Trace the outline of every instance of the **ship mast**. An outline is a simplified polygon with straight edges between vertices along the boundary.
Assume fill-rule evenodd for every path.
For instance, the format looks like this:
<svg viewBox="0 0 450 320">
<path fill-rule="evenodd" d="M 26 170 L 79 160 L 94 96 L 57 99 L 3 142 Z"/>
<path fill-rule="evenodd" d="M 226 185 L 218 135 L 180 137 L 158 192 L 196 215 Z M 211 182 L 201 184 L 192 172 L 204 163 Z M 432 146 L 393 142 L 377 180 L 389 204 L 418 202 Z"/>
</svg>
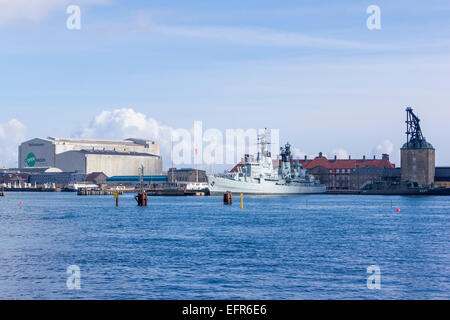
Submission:
<svg viewBox="0 0 450 320">
<path fill-rule="evenodd" d="M 266 127 L 264 130 L 264 133 L 260 135 L 258 135 L 258 144 L 260 147 L 260 148 L 258 156 L 259 160 L 261 160 L 266 157 L 268 156 L 267 144 L 268 145 L 272 143 L 268 142 L 268 130 Z"/>
<path fill-rule="evenodd" d="M 171 181 L 173 185 L 174 179 L 174 168 L 173 151 L 173 132 L 171 135 L 171 163 L 172 161 L 171 170 L 172 170 L 171 175 Z"/>
<path fill-rule="evenodd" d="M 140 192 L 143 193 L 144 191 L 144 167 L 142 164 L 141 167 L 139 171 L 140 171 L 140 178 L 139 176 L 140 182 Z"/>
</svg>

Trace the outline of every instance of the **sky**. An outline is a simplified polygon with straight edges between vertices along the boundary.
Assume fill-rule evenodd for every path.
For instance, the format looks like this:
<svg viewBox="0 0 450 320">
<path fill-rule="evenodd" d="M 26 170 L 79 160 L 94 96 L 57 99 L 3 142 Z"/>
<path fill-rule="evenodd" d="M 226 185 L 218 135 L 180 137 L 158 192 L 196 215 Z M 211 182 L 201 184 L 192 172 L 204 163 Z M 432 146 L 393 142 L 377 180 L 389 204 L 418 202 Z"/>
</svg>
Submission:
<svg viewBox="0 0 450 320">
<path fill-rule="evenodd" d="M 144 138 L 160 140 L 167 160 L 168 145 L 167 132 L 177 128 L 191 129 L 195 121 L 202 121 L 204 129 L 265 128 L 280 129 L 280 143 L 289 141 L 295 148 L 296 155 L 313 157 L 322 152 L 329 157 L 333 156 L 359 158 L 390 153 L 392 161 L 399 165 L 399 149 L 405 141 L 405 108 L 409 106 L 420 116 L 425 137 L 436 149 L 437 166 L 450 166 L 450 152 L 447 141 L 450 110 L 450 3 L 446 1 L 391 1 L 379 0 L 269 1 L 265 0 L 189 1 L 173 0 L 157 1 L 87 0 L 0 0 L 0 166 L 17 166 L 17 147 L 20 142 L 37 137 L 78 137 L 102 139 L 122 139 L 131 134 Z M 70 4 L 81 8 L 81 30 L 68 30 L 66 23 L 70 15 L 65 12 Z M 368 30 L 366 23 L 370 15 L 366 11 L 369 5 L 378 5 L 381 13 L 381 30 Z"/>
</svg>

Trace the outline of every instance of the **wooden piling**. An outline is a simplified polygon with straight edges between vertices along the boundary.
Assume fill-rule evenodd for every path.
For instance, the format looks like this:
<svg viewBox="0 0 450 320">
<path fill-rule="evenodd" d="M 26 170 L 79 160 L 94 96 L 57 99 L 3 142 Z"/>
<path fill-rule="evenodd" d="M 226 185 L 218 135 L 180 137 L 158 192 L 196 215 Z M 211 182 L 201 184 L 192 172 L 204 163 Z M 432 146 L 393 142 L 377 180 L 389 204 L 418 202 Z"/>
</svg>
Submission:
<svg viewBox="0 0 450 320">
<path fill-rule="evenodd" d="M 223 197 L 223 201 L 224 205 L 232 205 L 232 193 L 230 192 L 225 192 Z"/>
<path fill-rule="evenodd" d="M 116 193 L 114 193 L 114 197 L 116 202 L 116 207 L 119 207 L 119 195 L 116 191 Z"/>
<path fill-rule="evenodd" d="M 141 206 L 147 207 L 148 203 L 148 195 L 149 194 L 145 193 L 143 195 L 143 205 Z"/>
<path fill-rule="evenodd" d="M 147 207 L 148 203 L 148 196 L 146 192 L 142 192 L 144 193 L 139 193 L 139 194 L 135 196 L 135 198 L 138 204 L 138 206 L 145 207 Z"/>
<path fill-rule="evenodd" d="M 139 193 L 134 197 L 139 207 L 140 205 L 141 207 L 142 199 L 141 193 Z"/>
</svg>

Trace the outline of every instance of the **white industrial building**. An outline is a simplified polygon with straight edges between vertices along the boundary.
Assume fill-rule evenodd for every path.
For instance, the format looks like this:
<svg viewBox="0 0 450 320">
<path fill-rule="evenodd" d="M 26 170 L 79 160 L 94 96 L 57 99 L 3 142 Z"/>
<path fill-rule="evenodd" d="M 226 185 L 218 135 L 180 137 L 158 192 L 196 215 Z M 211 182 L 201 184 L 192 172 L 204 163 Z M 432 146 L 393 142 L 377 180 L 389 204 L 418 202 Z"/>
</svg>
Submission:
<svg viewBox="0 0 450 320">
<path fill-rule="evenodd" d="M 103 172 L 108 176 L 123 176 L 138 175 L 140 166 L 144 165 L 144 175 L 159 175 L 162 171 L 162 160 L 160 154 L 160 148 L 158 143 L 152 141 L 137 139 L 129 139 L 122 141 L 82 140 L 70 139 L 42 138 L 37 138 L 23 143 L 19 147 L 19 168 L 23 169 L 28 168 L 58 168 L 65 172 L 75 172 L 85 174 L 89 174 L 95 172 Z"/>
</svg>

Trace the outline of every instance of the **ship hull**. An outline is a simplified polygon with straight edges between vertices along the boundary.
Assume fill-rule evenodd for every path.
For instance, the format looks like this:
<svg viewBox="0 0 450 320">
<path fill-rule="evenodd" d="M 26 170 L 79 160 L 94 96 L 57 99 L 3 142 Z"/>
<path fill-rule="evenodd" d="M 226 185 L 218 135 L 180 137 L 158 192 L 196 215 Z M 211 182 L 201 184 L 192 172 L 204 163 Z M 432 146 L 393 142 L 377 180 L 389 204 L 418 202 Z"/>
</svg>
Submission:
<svg viewBox="0 0 450 320">
<path fill-rule="evenodd" d="M 221 177 L 207 176 L 210 195 L 221 195 L 226 192 L 231 192 L 234 194 L 239 194 L 241 193 L 249 195 L 289 195 L 312 194 L 322 194 L 326 192 L 326 187 L 322 185 L 304 184 L 297 184 L 281 185 L 271 181 L 264 181 L 261 183 L 254 183 L 242 181 L 238 181 Z"/>
</svg>

